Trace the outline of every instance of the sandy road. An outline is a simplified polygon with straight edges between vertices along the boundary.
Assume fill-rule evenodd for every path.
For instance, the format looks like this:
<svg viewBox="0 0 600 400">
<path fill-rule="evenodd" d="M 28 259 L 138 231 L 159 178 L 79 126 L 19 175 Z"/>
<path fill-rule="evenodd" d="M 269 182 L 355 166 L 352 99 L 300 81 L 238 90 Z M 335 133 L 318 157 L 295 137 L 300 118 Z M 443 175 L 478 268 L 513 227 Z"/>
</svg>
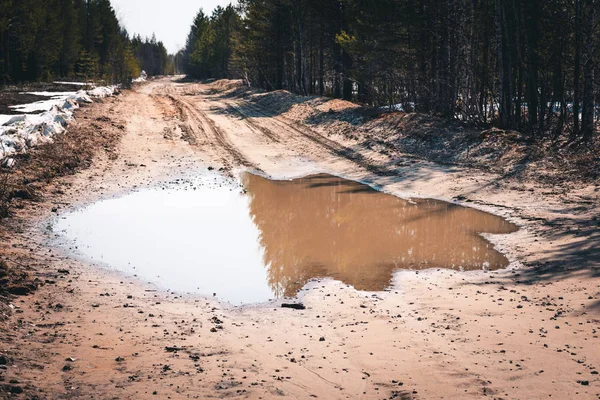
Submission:
<svg viewBox="0 0 600 400">
<path fill-rule="evenodd" d="M 600 386 L 596 368 L 600 368 L 599 321 L 600 280 L 597 261 L 562 258 L 564 245 L 577 246 L 577 238 L 567 235 L 545 238 L 535 219 L 568 214 L 569 204 L 534 187 L 532 191 L 513 190 L 493 175 L 419 161 L 403 164 L 404 156 L 390 157 L 305 126 L 242 99 L 215 94 L 208 86 L 165 79 L 148 83 L 114 100 L 82 110 L 78 124 L 103 115 L 123 121 L 126 127 L 116 162 L 101 155 L 90 170 L 57 181 L 31 221 L 14 240 L 14 248 L 37 255 L 39 272 L 56 282 L 15 303 L 18 313 L 8 321 L 2 349 L 14 360 L 2 376 L 5 383 L 15 378 L 21 385 L 41 388 L 40 398 L 144 399 L 149 398 L 319 398 L 323 399 L 456 398 L 599 398 Z M 240 169 L 253 169 L 278 178 L 316 172 L 326 172 L 371 183 L 400 196 L 422 196 L 448 199 L 467 194 L 473 206 L 503 215 L 525 227 L 520 233 L 492 239 L 514 262 L 509 270 L 494 273 L 439 271 L 397 273 L 392 291 L 374 294 L 361 293 L 334 281 L 322 281 L 303 294 L 304 311 L 286 310 L 271 306 L 234 308 L 208 299 L 191 299 L 159 292 L 132 277 L 125 277 L 84 263 L 53 247 L 45 224 L 55 206 L 62 210 L 204 170 L 208 165 L 231 174 Z M 563 261 L 564 273 L 535 274 L 520 261 L 539 266 L 550 259 Z M 58 269 L 71 271 L 67 276 L 56 273 Z"/>
<path fill-rule="evenodd" d="M 263 110 L 246 102 L 215 95 L 205 95 L 209 90 L 198 85 L 179 85 L 156 83 L 144 89 L 151 92 L 154 97 L 164 104 L 167 98 L 179 112 L 180 129 L 193 132 L 198 137 L 210 144 L 213 150 L 221 155 L 222 162 L 228 166 L 253 168 L 262 171 L 260 165 L 268 165 L 273 162 L 279 163 L 280 159 L 289 158 L 291 163 L 297 162 L 298 158 L 305 158 L 313 162 L 322 162 L 325 154 L 328 161 L 343 162 L 348 164 L 346 168 L 361 168 L 380 175 L 390 175 L 392 172 L 371 161 L 362 153 L 319 134 L 281 116 L 269 115 L 267 110 Z M 278 167 L 263 171 L 277 175 Z"/>
</svg>

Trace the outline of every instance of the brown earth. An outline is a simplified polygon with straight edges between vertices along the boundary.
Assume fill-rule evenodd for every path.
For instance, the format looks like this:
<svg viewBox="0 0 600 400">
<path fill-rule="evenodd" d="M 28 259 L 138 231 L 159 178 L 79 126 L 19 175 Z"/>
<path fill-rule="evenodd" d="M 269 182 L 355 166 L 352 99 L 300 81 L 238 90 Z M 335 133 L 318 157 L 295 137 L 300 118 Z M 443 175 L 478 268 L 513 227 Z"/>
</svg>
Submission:
<svg viewBox="0 0 600 400">
<path fill-rule="evenodd" d="M 80 110 L 67 135 L 52 148 L 44 148 L 19 159 L 18 168 L 10 172 L 12 198 L 12 218 L 2 220 L 0 278 L 2 282 L 0 309 L 0 398 L 76 399 L 215 398 L 362 398 L 366 399 L 499 398 L 599 398 L 600 263 L 599 186 L 593 175 L 579 175 L 568 182 L 557 178 L 546 158 L 527 159 L 517 145 L 490 152 L 494 140 L 471 139 L 480 151 L 468 159 L 446 157 L 446 165 L 429 161 L 444 159 L 435 131 L 460 131 L 456 126 L 441 127 L 428 117 L 400 114 L 374 116 L 356 106 L 336 100 L 297 97 L 286 93 L 257 93 L 228 80 L 209 85 L 179 82 L 166 78 L 142 85 L 122 95 Z M 279 177 L 325 172 L 367 183 L 402 197 L 428 197 L 451 200 L 506 217 L 523 228 L 517 233 L 489 238 L 512 260 L 509 269 L 489 273 L 440 270 L 398 272 L 390 291 L 364 294 L 331 279 L 315 283 L 302 297 L 306 310 L 283 309 L 270 305 L 235 308 L 211 299 L 182 297 L 76 259 L 52 243 L 51 218 L 61 211 L 204 170 L 209 166 L 232 173 L 246 168 Z M 428 119 L 430 130 L 416 129 Z M 486 136 L 514 137 L 510 133 Z"/>
</svg>

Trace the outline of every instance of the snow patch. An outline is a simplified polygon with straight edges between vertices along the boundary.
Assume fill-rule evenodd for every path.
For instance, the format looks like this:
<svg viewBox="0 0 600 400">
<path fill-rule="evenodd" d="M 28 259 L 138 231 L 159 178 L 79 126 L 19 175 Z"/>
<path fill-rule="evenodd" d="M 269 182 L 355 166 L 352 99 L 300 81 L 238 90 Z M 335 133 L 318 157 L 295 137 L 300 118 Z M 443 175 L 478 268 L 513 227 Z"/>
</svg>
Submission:
<svg viewBox="0 0 600 400">
<path fill-rule="evenodd" d="M 92 97 L 101 98 L 105 98 L 114 95 L 115 91 L 117 90 L 117 86 L 110 86 L 106 87 L 98 87 L 89 91 L 87 91 L 87 94 Z"/>
<path fill-rule="evenodd" d="M 132 82 L 136 83 L 145 82 L 147 80 L 148 76 L 146 72 L 144 71 L 142 71 L 140 75 L 141 76 L 137 78 L 132 80 Z"/>
<path fill-rule="evenodd" d="M 39 101 L 27 104 L 18 105 L 8 107 L 18 112 L 28 113 L 41 112 L 51 109 L 54 105 L 58 104 L 73 95 L 73 92 L 24 92 L 23 94 L 28 94 L 32 95 L 49 97 L 49 99 Z"/>
<path fill-rule="evenodd" d="M 54 84 L 64 85 L 77 86 L 87 86 L 94 87 L 95 85 L 94 83 L 90 82 L 86 83 L 78 82 L 69 82 L 59 81 L 55 81 Z"/>
<path fill-rule="evenodd" d="M 89 91 L 81 90 L 77 92 L 32 92 L 28 94 L 37 94 L 43 96 L 53 96 L 48 100 L 11 107 L 20 112 L 31 112 L 43 110 L 41 114 L 13 115 L 0 115 L 0 161 L 4 161 L 9 156 L 20 153 L 24 153 L 29 149 L 44 143 L 51 143 L 55 135 L 65 132 L 67 125 L 73 120 L 73 111 L 79 108 L 81 103 L 93 103 L 92 98 L 104 98 L 114 95 L 118 88 L 116 85 L 108 87 L 98 87 Z M 11 166 L 15 163 L 10 161 Z"/>
</svg>

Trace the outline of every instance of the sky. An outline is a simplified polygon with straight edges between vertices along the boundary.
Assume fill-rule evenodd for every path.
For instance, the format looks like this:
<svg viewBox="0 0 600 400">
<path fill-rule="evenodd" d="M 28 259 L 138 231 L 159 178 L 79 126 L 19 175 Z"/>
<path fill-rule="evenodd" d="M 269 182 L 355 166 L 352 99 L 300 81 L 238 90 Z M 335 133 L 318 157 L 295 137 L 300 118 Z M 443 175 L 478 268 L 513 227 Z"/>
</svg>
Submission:
<svg viewBox="0 0 600 400">
<path fill-rule="evenodd" d="M 158 40 L 163 42 L 169 53 L 174 53 L 184 47 L 193 19 L 201 7 L 209 16 L 217 5 L 225 6 L 236 0 L 110 0 L 121 23 L 123 23 L 130 35 L 139 34 L 143 37 L 151 37 L 154 32 Z"/>
</svg>

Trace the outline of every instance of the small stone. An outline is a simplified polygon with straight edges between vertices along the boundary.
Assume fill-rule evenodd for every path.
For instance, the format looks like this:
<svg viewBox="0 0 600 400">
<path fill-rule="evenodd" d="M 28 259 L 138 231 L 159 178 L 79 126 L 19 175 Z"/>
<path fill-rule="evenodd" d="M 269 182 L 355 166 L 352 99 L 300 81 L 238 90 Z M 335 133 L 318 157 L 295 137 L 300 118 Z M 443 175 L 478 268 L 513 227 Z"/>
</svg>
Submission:
<svg viewBox="0 0 600 400">
<path fill-rule="evenodd" d="M 10 294 L 18 296 L 24 296 L 28 295 L 31 291 L 31 289 L 27 286 L 21 285 L 17 285 L 15 286 L 10 286 L 6 289 Z"/>
<path fill-rule="evenodd" d="M 285 303 L 281 305 L 282 308 L 286 308 L 298 310 L 304 310 L 307 308 L 301 303 L 289 304 L 285 304 Z"/>
<path fill-rule="evenodd" d="M 11 386 L 10 391 L 13 394 L 19 394 L 23 393 L 23 388 L 22 388 L 19 386 Z"/>
</svg>

